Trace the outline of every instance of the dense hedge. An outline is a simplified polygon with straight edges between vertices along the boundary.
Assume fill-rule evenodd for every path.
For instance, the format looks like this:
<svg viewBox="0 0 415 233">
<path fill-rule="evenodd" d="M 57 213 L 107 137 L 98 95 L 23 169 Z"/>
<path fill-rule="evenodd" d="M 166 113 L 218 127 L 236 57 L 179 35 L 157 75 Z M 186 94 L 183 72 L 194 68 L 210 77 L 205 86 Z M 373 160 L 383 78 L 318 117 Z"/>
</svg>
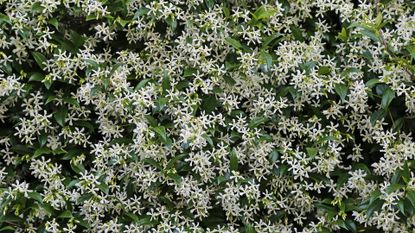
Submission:
<svg viewBox="0 0 415 233">
<path fill-rule="evenodd" d="M 0 0 L 0 231 L 17 232 L 348 232 L 412 232 L 415 227 L 415 110 L 415 2 L 402 0 L 283 0 L 273 1 L 157 0 Z"/>
</svg>

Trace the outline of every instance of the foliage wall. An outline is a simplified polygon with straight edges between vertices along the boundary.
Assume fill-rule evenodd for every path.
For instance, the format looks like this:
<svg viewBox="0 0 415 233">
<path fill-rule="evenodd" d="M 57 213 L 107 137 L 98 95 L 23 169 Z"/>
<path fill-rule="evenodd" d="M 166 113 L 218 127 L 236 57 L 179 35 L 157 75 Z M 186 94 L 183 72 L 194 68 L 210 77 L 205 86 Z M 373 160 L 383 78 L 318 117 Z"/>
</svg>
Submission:
<svg viewBox="0 0 415 233">
<path fill-rule="evenodd" d="M 170 0 L 0 0 L 0 231 L 9 232 L 352 232 L 412 232 L 415 227 L 415 45 L 415 3 L 411 0 L 288 0 L 268 1 Z"/>
</svg>

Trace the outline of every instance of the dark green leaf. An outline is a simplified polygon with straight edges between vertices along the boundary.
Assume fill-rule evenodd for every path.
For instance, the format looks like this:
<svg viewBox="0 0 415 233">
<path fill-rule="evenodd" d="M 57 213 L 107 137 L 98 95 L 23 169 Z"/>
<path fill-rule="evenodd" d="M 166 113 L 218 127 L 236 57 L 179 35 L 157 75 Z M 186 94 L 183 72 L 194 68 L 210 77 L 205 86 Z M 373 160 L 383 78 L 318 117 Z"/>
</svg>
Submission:
<svg viewBox="0 0 415 233">
<path fill-rule="evenodd" d="M 2 13 L 0 13 L 0 24 L 5 23 L 11 24 L 10 23 L 10 18 L 6 15 Z"/>
<path fill-rule="evenodd" d="M 52 25 L 58 30 L 59 24 L 59 23 L 56 18 L 53 18 L 49 20 L 48 23 Z"/>
<path fill-rule="evenodd" d="M 259 20 L 262 19 L 267 19 L 273 16 L 277 11 L 276 9 L 270 6 L 264 5 L 262 5 L 257 9 L 253 15 L 255 19 Z"/>
<path fill-rule="evenodd" d="M 403 127 L 405 122 L 405 119 L 406 118 L 402 117 L 398 119 L 393 122 L 393 126 L 392 128 L 394 132 L 399 132 L 402 128 Z"/>
<path fill-rule="evenodd" d="M 163 170 L 163 167 L 158 163 L 160 162 L 158 162 L 153 159 L 149 158 L 146 158 L 142 160 L 145 164 L 148 164 L 153 166 L 154 167 L 158 168 L 159 170 Z"/>
<path fill-rule="evenodd" d="M 415 208 L 415 191 L 413 190 L 409 190 L 408 192 L 407 190 L 406 196 L 411 203 L 414 208 Z"/>
<path fill-rule="evenodd" d="M 382 82 L 378 79 L 376 78 L 372 78 L 374 79 L 370 79 L 368 82 L 367 81 L 365 85 L 370 88 L 374 87 L 376 84 L 380 83 Z"/>
<path fill-rule="evenodd" d="M 52 152 L 49 148 L 45 147 L 40 147 L 42 148 L 38 148 L 34 153 L 33 159 L 34 158 L 38 157 L 44 154 L 50 154 Z"/>
<path fill-rule="evenodd" d="M 376 125 L 374 124 L 379 120 L 383 119 L 386 115 L 386 113 L 384 109 L 379 109 L 381 110 L 378 110 L 372 113 L 372 115 L 370 117 L 370 121 L 372 125 Z"/>
<path fill-rule="evenodd" d="M 258 116 L 260 117 L 256 117 L 252 119 L 251 120 L 248 125 L 249 128 L 255 128 L 265 123 L 269 120 L 268 118 L 263 116 Z"/>
<path fill-rule="evenodd" d="M 251 225 L 253 224 L 246 224 L 245 227 L 245 231 L 243 232 L 248 233 L 255 233 L 255 230 L 253 226 Z"/>
<path fill-rule="evenodd" d="M 152 128 L 155 133 L 160 136 L 163 141 L 167 141 L 167 137 L 166 128 L 163 126 L 156 126 L 158 127 L 154 127 Z"/>
<path fill-rule="evenodd" d="M 377 199 L 374 201 L 368 206 L 367 210 L 367 214 L 368 218 L 371 218 L 373 214 L 375 211 L 379 211 L 384 201 L 379 199 Z"/>
<path fill-rule="evenodd" d="M 225 39 L 226 42 L 233 47 L 238 50 L 242 49 L 243 48 L 242 44 L 238 41 L 232 38 L 229 37 Z"/>
<path fill-rule="evenodd" d="M 45 75 L 41 73 L 37 72 L 34 73 L 30 76 L 29 81 L 39 81 L 39 82 L 43 81 L 43 80 L 45 77 Z"/>
<path fill-rule="evenodd" d="M 356 223 L 352 220 L 351 219 L 347 219 L 345 222 L 345 224 L 348 230 L 349 230 L 354 233 L 357 232 L 357 227 Z"/>
<path fill-rule="evenodd" d="M 281 34 L 280 33 L 276 33 L 271 35 L 267 37 L 266 36 L 262 44 L 262 48 L 264 48 L 264 49 L 268 47 L 268 45 L 270 45 L 276 38 L 281 37 Z"/>
<path fill-rule="evenodd" d="M 45 66 L 43 63 L 46 61 L 46 57 L 42 54 L 38 52 L 32 51 L 34 52 L 31 52 L 32 55 L 38 65 L 42 70 Z"/>
<path fill-rule="evenodd" d="M 381 104 L 382 108 L 387 109 L 392 101 L 395 97 L 395 92 L 391 89 L 389 88 L 383 93 L 382 98 Z"/>
<path fill-rule="evenodd" d="M 29 197 L 39 202 L 40 203 L 44 202 L 43 201 L 43 199 L 41 195 L 37 192 L 29 192 L 28 195 Z"/>
<path fill-rule="evenodd" d="M 64 218 L 62 219 L 72 218 L 73 216 L 71 212 L 72 211 L 66 210 L 65 211 L 60 214 L 59 214 L 58 218 Z"/>
<path fill-rule="evenodd" d="M 145 7 L 141 7 L 143 8 L 140 8 L 135 12 L 134 17 L 133 19 L 137 19 L 142 16 L 147 14 L 147 13 L 151 10 Z"/>
<path fill-rule="evenodd" d="M 230 152 L 230 170 L 237 171 L 238 169 L 238 158 L 236 154 L 236 152 L 233 148 Z"/>
<path fill-rule="evenodd" d="M 67 117 L 68 109 L 65 107 L 63 107 L 58 110 L 58 111 L 54 113 L 54 117 L 56 121 L 59 125 L 63 127 L 65 123 L 66 115 Z"/>
<path fill-rule="evenodd" d="M 340 96 L 341 100 L 343 100 L 344 101 L 347 95 L 348 89 L 348 87 L 344 84 L 336 84 L 334 88 L 335 92 Z"/>
<path fill-rule="evenodd" d="M 320 75 L 329 75 L 331 72 L 331 68 L 328 66 L 321 66 L 320 68 L 319 66 L 318 73 Z"/>
</svg>

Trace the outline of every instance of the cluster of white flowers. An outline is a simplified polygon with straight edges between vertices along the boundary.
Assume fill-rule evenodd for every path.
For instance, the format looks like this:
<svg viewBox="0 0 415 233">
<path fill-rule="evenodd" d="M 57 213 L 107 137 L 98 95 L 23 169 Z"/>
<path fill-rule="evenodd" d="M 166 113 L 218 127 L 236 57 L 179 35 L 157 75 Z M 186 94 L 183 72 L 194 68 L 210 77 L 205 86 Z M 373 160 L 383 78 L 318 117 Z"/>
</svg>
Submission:
<svg viewBox="0 0 415 233">
<path fill-rule="evenodd" d="M 0 229 L 18 232 L 316 232 L 380 230 L 387 232 L 412 232 L 415 227 L 415 129 L 415 3 L 410 0 L 284 0 L 271 1 L 159 0 L 0 0 Z"/>
</svg>

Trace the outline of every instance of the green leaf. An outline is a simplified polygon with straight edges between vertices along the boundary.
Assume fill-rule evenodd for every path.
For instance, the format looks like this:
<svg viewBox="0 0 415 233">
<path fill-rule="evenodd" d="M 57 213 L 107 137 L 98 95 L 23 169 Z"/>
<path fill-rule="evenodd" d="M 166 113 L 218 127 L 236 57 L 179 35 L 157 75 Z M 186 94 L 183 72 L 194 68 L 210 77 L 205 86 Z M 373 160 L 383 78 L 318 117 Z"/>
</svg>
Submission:
<svg viewBox="0 0 415 233">
<path fill-rule="evenodd" d="M 59 23 L 56 18 L 53 18 L 49 20 L 48 23 L 52 25 L 56 28 L 57 31 L 58 29 Z"/>
<path fill-rule="evenodd" d="M 77 107 L 80 107 L 78 100 L 75 98 L 70 97 L 66 97 L 64 98 L 63 99 L 64 103 L 70 104 Z"/>
<path fill-rule="evenodd" d="M 77 126 L 79 126 L 87 128 L 89 131 L 90 132 L 95 132 L 94 127 L 90 122 L 91 121 L 86 121 L 86 120 L 84 121 L 76 121 L 74 124 Z"/>
<path fill-rule="evenodd" d="M 406 184 L 407 183 L 410 182 L 410 172 L 408 164 L 408 161 L 405 161 L 402 171 L 402 178 Z"/>
<path fill-rule="evenodd" d="M 80 225 L 87 229 L 90 229 L 91 227 L 90 223 L 89 223 L 85 220 L 78 217 L 77 219 L 76 217 L 76 221 L 79 222 Z"/>
<path fill-rule="evenodd" d="M 167 141 L 167 137 L 166 128 L 163 126 L 156 126 L 158 127 L 154 127 L 152 128 L 155 133 L 161 137 L 161 138 L 164 142 Z"/>
<path fill-rule="evenodd" d="M 23 155 L 31 153 L 31 150 L 25 145 L 19 144 L 15 144 L 17 145 L 13 145 L 11 148 L 12 151 L 17 153 Z"/>
<path fill-rule="evenodd" d="M 166 19 L 166 22 L 170 27 L 173 31 L 176 30 L 178 23 L 177 24 L 177 19 L 173 16 L 172 15 L 170 16 Z"/>
<path fill-rule="evenodd" d="M 59 214 L 58 218 L 67 219 L 73 218 L 73 216 L 71 212 L 72 211 L 66 210 L 65 211 L 60 214 Z"/>
<path fill-rule="evenodd" d="M 262 19 L 268 19 L 274 15 L 277 11 L 277 9 L 270 6 L 264 5 L 263 5 L 257 9 L 253 15 L 255 19 L 259 20 Z"/>
<path fill-rule="evenodd" d="M 125 27 L 128 23 L 132 22 L 130 20 L 126 20 L 121 18 L 121 17 L 118 16 L 115 21 L 121 25 L 123 27 Z"/>
<path fill-rule="evenodd" d="M 238 158 L 236 154 L 236 152 L 233 148 L 230 152 L 230 170 L 237 171 L 238 169 Z"/>
<path fill-rule="evenodd" d="M 400 189 L 402 189 L 406 186 L 402 185 L 404 184 L 394 183 L 391 181 L 391 185 L 390 185 L 386 188 L 386 192 L 390 194 L 391 193 L 396 191 Z M 400 177 L 397 178 L 400 179 Z"/>
<path fill-rule="evenodd" d="M 255 230 L 253 226 L 251 225 L 253 224 L 246 224 L 244 228 L 245 228 L 244 232 L 247 233 L 255 233 Z"/>
<path fill-rule="evenodd" d="M 393 122 L 393 126 L 392 128 L 394 132 L 399 132 L 402 128 L 403 127 L 405 122 L 405 119 L 406 118 L 402 117 L 398 119 Z"/>
<path fill-rule="evenodd" d="M 208 113 L 213 112 L 216 108 L 221 106 L 220 102 L 219 102 L 215 96 L 216 95 L 207 95 L 202 98 L 201 108 L 207 112 Z"/>
<path fill-rule="evenodd" d="M 146 158 L 142 160 L 143 162 L 143 163 L 151 165 L 154 167 L 155 167 L 162 171 L 163 169 L 163 167 L 159 164 L 160 163 L 151 158 Z"/>
<path fill-rule="evenodd" d="M 370 26 L 355 22 L 355 23 L 350 24 L 348 28 L 354 28 L 356 27 L 361 29 L 361 34 L 368 37 L 372 40 L 376 42 L 379 42 L 380 40 L 380 35 L 378 31 L 374 28 Z"/>
<path fill-rule="evenodd" d="M 73 30 L 71 30 L 70 33 L 70 38 L 71 42 L 75 45 L 76 48 L 78 48 L 85 42 L 85 38 L 82 36 L 77 32 Z"/>
<path fill-rule="evenodd" d="M 310 73 L 312 69 L 312 68 L 316 66 L 316 63 L 313 61 L 309 61 L 299 64 L 299 67 L 303 70 L 304 70 L 307 75 L 310 74 Z"/>
<path fill-rule="evenodd" d="M 334 88 L 335 92 L 340 96 L 341 100 L 343 100 L 344 101 L 347 95 L 348 89 L 348 87 L 344 84 L 336 84 Z"/>
<path fill-rule="evenodd" d="M 255 128 L 265 123 L 269 120 L 268 118 L 264 116 L 259 116 L 261 117 L 256 117 L 250 120 L 249 124 L 248 125 L 249 128 Z"/>
<path fill-rule="evenodd" d="M 406 196 L 411 203 L 414 208 L 415 208 L 415 191 L 413 190 L 409 190 L 408 192 L 407 190 Z"/>
<path fill-rule="evenodd" d="M 370 121 L 373 127 L 374 124 L 375 126 L 375 124 L 378 120 L 383 119 L 386 115 L 386 113 L 384 109 L 379 109 L 381 110 L 378 110 L 372 113 L 372 115 L 370 117 Z"/>
<path fill-rule="evenodd" d="M 0 13 L 0 24 L 5 23 L 6 23 L 10 24 L 11 22 L 10 23 L 10 18 L 6 15 L 2 13 Z"/>
<path fill-rule="evenodd" d="M 352 220 L 351 219 L 347 219 L 345 222 L 345 225 L 347 229 L 354 233 L 357 232 L 357 227 L 356 223 Z"/>
<path fill-rule="evenodd" d="M 189 68 L 185 68 L 183 73 L 183 77 L 191 77 L 195 74 L 197 73 L 197 69 L 192 67 L 187 67 Z"/>
<path fill-rule="evenodd" d="M 272 66 L 273 62 L 273 58 L 272 57 L 267 51 L 263 50 L 261 50 L 260 55 L 260 60 L 262 64 L 266 64 L 267 65 L 267 69 L 270 70 Z"/>
<path fill-rule="evenodd" d="M 276 38 L 281 37 L 282 34 L 278 33 L 276 33 L 271 35 L 267 37 L 266 36 L 262 44 L 262 48 L 264 49 L 268 47 L 269 44 L 270 46 L 270 43 L 274 41 Z M 275 44 L 274 42 L 273 44 Z"/>
<path fill-rule="evenodd" d="M 57 97 L 53 95 L 52 95 L 48 96 L 48 97 L 45 103 L 46 104 L 47 104 L 57 99 Z"/>
<path fill-rule="evenodd" d="M 162 82 L 162 87 L 163 93 L 164 95 L 168 93 L 166 92 L 171 89 L 171 84 L 169 76 L 166 75 L 163 79 Z"/>
<path fill-rule="evenodd" d="M 85 167 L 81 164 L 77 163 L 75 163 L 71 161 L 70 163 L 72 170 L 76 172 L 77 174 L 81 174 L 85 172 L 86 171 Z"/>
<path fill-rule="evenodd" d="M 139 8 L 135 13 L 133 19 L 137 19 L 142 16 L 147 14 L 147 13 L 151 10 L 145 7 L 141 7 L 143 8 Z"/>
<path fill-rule="evenodd" d="M 337 211 L 335 207 L 322 203 L 316 203 L 315 206 L 316 207 L 320 209 L 325 211 L 327 214 L 327 218 L 330 219 L 330 218 L 335 216 L 337 213 Z"/>
<path fill-rule="evenodd" d="M 387 109 L 392 101 L 395 97 L 395 92 L 390 88 L 389 88 L 383 93 L 382 98 L 381 104 L 382 108 Z"/>
<path fill-rule="evenodd" d="M 96 186 L 104 193 L 107 194 L 109 193 L 109 188 L 108 184 L 104 183 L 106 182 L 102 182 Z"/>
<path fill-rule="evenodd" d="M 380 11 L 377 16 L 375 20 L 375 24 L 377 29 L 380 29 L 383 21 L 383 16 L 381 11 Z"/>
<path fill-rule="evenodd" d="M 32 10 L 31 8 L 32 13 L 40 13 L 42 12 L 44 8 L 41 4 L 41 2 L 35 2 L 32 6 Z"/>
<path fill-rule="evenodd" d="M 294 25 L 293 24 L 290 28 L 292 32 L 292 34 L 295 40 L 297 40 L 301 42 L 303 42 L 305 40 L 301 30 L 298 26 Z"/>
<path fill-rule="evenodd" d="M 30 76 L 29 81 L 39 81 L 39 82 L 43 81 L 43 80 L 45 77 L 45 75 L 41 73 L 37 72 L 35 72 Z"/>
<path fill-rule="evenodd" d="M 97 20 L 97 15 L 93 14 L 91 15 L 87 15 L 85 19 L 85 21 L 88 21 Z M 98 18 L 99 20 L 99 17 Z"/>
<path fill-rule="evenodd" d="M 242 44 L 238 41 L 232 38 L 229 37 L 225 39 L 226 42 L 233 47 L 238 50 L 242 49 L 243 48 Z"/>
<path fill-rule="evenodd" d="M 54 117 L 56 121 L 59 125 L 63 127 L 65 123 L 66 115 L 67 117 L 68 109 L 66 107 L 62 107 L 62 108 L 58 110 L 58 111 L 54 113 Z"/>
<path fill-rule="evenodd" d="M 38 52 L 32 51 L 34 52 L 31 52 L 32 55 L 38 65 L 42 70 L 45 66 L 43 63 L 46 61 L 46 57 L 42 54 Z"/>
<path fill-rule="evenodd" d="M 176 156 L 169 160 L 169 161 L 166 166 L 165 170 L 168 170 L 174 167 L 176 163 L 188 155 L 189 154 L 184 153 L 182 154 L 180 154 Z"/>
<path fill-rule="evenodd" d="M 5 231 L 11 231 L 15 232 L 16 228 L 15 228 L 11 226 L 5 226 L 1 228 L 0 227 L 0 232 Z"/>
<path fill-rule="evenodd" d="M 348 33 L 346 29 L 346 28 L 343 27 L 341 31 L 341 32 L 338 33 L 337 38 L 344 42 L 346 42 L 348 38 Z"/>
<path fill-rule="evenodd" d="M 138 216 L 138 217 L 135 222 L 138 226 L 145 225 L 150 225 L 154 224 L 154 221 L 151 221 L 151 216 L 145 215 L 141 215 L 143 216 Z"/>
<path fill-rule="evenodd" d="M 375 32 L 371 30 L 362 30 L 362 35 L 364 35 L 368 37 L 375 42 L 379 42 L 380 40 L 380 38 L 379 33 Z"/>
<path fill-rule="evenodd" d="M 50 154 L 52 152 L 49 148 L 45 147 L 40 147 L 42 148 L 38 148 L 34 153 L 33 159 L 34 158 L 36 158 L 44 154 Z"/>
<path fill-rule="evenodd" d="M 215 227 L 219 225 L 223 225 L 225 222 L 224 218 L 221 216 L 214 215 L 210 214 L 208 217 L 203 220 L 202 225 L 208 227 Z"/>
<path fill-rule="evenodd" d="M 281 176 L 283 176 L 287 174 L 288 170 L 289 167 L 286 164 L 283 164 L 279 165 L 279 166 L 275 172 L 276 172 L 276 175 Z"/>
<path fill-rule="evenodd" d="M 41 195 L 37 192 L 29 192 L 28 195 L 29 197 L 39 202 L 39 203 L 43 203 L 43 199 Z"/>
<path fill-rule="evenodd" d="M 140 89 L 146 86 L 147 83 L 151 81 L 150 79 L 144 79 L 142 80 L 138 83 L 134 89 L 135 91 Z"/>
<path fill-rule="evenodd" d="M 318 73 L 320 75 L 329 75 L 331 72 L 331 68 L 328 66 L 321 66 L 320 68 L 319 66 Z"/>
<path fill-rule="evenodd" d="M 415 60 L 415 44 L 413 45 L 408 45 L 407 44 L 406 49 L 412 58 L 413 59 Z"/>
<path fill-rule="evenodd" d="M 405 204 L 404 200 L 400 199 L 399 201 L 398 199 L 398 209 L 399 209 L 401 213 L 405 215 Z"/>
<path fill-rule="evenodd" d="M 76 187 L 76 184 L 80 181 L 78 180 L 71 180 L 66 186 L 67 189 L 69 189 L 73 187 Z"/>
<path fill-rule="evenodd" d="M 367 214 L 368 218 L 371 218 L 374 212 L 380 210 L 381 207 L 384 201 L 379 199 L 374 200 L 369 206 L 368 206 L 366 214 Z"/>
<path fill-rule="evenodd" d="M 38 140 L 40 147 L 43 147 L 47 142 L 48 136 L 46 135 L 47 134 L 43 132 L 38 136 Z"/>
<path fill-rule="evenodd" d="M 167 177 L 171 178 L 176 184 L 180 184 L 182 180 L 181 176 L 177 174 L 173 173 L 167 173 L 167 175 L 166 173 Z"/>
<path fill-rule="evenodd" d="M 367 81 L 365 85 L 370 88 L 372 88 L 377 84 L 382 82 L 378 79 L 376 78 L 372 78 L 374 79 L 369 79 L 371 80 Z"/>
<path fill-rule="evenodd" d="M 51 86 L 53 81 L 50 79 L 50 76 L 45 76 L 45 79 L 42 80 L 42 82 L 48 90 L 49 90 Z"/>
<path fill-rule="evenodd" d="M 315 156 L 316 156 L 318 152 L 317 148 L 312 147 L 308 147 L 306 148 L 307 154 L 310 158 L 315 158 Z"/>
<path fill-rule="evenodd" d="M 279 156 L 279 154 L 277 150 L 275 149 L 274 148 L 270 154 L 270 157 L 269 158 L 270 162 L 274 163 L 278 160 Z"/>
<path fill-rule="evenodd" d="M 346 77 L 347 77 L 351 74 L 353 73 L 357 73 L 361 71 L 360 70 L 354 67 L 347 67 L 349 68 L 345 68 L 341 73 L 341 76 Z"/>
</svg>

